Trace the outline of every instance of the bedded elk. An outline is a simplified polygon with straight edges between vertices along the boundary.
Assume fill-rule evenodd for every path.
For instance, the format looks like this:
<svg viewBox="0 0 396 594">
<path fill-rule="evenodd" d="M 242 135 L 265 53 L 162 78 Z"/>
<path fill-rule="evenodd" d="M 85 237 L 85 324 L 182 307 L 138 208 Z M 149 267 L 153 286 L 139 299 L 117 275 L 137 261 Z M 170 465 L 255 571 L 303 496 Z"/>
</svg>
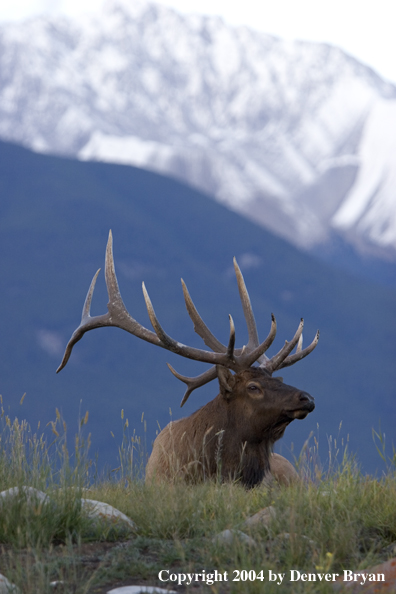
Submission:
<svg viewBox="0 0 396 594">
<path fill-rule="evenodd" d="M 238 480 L 248 488 L 259 484 L 271 472 L 281 483 L 293 478 L 295 470 L 283 457 L 272 453 L 273 443 L 282 436 L 287 426 L 295 419 L 304 419 L 314 408 L 314 400 L 308 393 L 283 383 L 282 378 L 271 377 L 275 371 L 294 364 L 312 352 L 318 343 L 319 331 L 308 348 L 302 349 L 303 319 L 290 343 L 286 341 L 282 349 L 270 359 L 265 354 L 276 336 L 276 323 L 273 313 L 270 331 L 266 339 L 260 343 L 250 300 L 241 272 L 234 258 L 234 264 L 238 287 L 248 331 L 248 343 L 241 348 L 235 348 L 235 330 L 233 320 L 229 315 L 230 331 L 228 345 L 223 345 L 211 332 L 198 313 L 183 280 L 182 285 L 187 310 L 197 333 L 212 352 L 184 345 L 174 340 L 164 331 L 157 318 L 144 284 L 143 292 L 150 320 L 155 332 L 148 330 L 131 316 L 123 303 L 115 273 L 112 249 L 112 235 L 110 231 L 106 252 L 105 276 L 109 299 L 107 314 L 90 317 L 90 306 L 99 269 L 94 276 L 84 304 L 81 323 L 70 339 L 58 372 L 66 365 L 74 346 L 88 330 L 108 326 L 118 327 L 146 341 L 187 358 L 211 364 L 211 368 L 196 377 L 182 376 L 167 364 L 173 374 L 188 386 L 180 406 L 185 403 L 193 390 L 217 378 L 221 392 L 211 401 L 188 417 L 168 424 L 156 439 L 146 469 L 146 480 L 172 480 L 177 477 L 195 481 L 217 476 L 225 480 Z"/>
</svg>

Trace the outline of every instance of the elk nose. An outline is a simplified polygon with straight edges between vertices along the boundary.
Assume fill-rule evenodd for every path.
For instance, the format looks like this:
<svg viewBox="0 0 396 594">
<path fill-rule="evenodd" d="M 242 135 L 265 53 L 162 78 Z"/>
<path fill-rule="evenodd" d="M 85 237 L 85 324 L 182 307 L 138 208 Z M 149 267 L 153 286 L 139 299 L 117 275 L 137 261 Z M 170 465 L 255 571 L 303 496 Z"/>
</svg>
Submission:
<svg viewBox="0 0 396 594">
<path fill-rule="evenodd" d="M 301 391 L 299 398 L 300 402 L 307 405 L 311 405 L 312 408 L 310 409 L 313 410 L 315 408 L 314 399 L 309 393 L 303 391 L 302 393 Z"/>
</svg>

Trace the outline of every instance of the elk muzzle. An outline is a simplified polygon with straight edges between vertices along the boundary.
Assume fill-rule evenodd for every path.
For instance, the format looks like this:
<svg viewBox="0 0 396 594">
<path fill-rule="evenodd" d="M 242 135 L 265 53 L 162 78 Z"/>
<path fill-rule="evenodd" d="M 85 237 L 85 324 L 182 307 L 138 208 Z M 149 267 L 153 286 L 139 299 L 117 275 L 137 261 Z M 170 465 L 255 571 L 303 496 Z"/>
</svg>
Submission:
<svg viewBox="0 0 396 594">
<path fill-rule="evenodd" d="M 290 416 L 294 419 L 304 419 L 309 413 L 313 411 L 315 407 L 314 398 L 308 393 L 304 391 L 301 391 L 298 396 L 299 405 L 296 409 L 290 412 Z"/>
</svg>

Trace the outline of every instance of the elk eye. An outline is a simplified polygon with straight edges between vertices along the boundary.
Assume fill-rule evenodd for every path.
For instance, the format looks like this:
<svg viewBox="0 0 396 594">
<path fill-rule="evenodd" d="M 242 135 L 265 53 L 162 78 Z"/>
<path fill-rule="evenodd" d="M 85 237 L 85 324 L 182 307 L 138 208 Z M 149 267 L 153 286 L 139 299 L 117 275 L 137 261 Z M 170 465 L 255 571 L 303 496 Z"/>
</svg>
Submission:
<svg viewBox="0 0 396 594">
<path fill-rule="evenodd" d="M 251 383 L 247 385 L 247 389 L 251 398 L 258 399 L 262 398 L 263 394 L 262 389 L 260 385 L 252 382 L 253 383 Z"/>
</svg>

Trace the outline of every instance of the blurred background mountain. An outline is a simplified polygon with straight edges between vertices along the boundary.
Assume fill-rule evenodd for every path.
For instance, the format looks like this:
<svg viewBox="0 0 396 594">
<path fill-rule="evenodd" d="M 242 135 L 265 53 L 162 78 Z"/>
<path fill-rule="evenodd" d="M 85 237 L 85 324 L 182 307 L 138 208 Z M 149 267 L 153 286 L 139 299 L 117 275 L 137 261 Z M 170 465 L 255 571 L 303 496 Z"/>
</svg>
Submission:
<svg viewBox="0 0 396 594">
<path fill-rule="evenodd" d="M 83 301 L 93 273 L 103 264 L 108 229 L 113 228 L 116 267 L 124 299 L 132 315 L 150 327 L 140 287 L 144 279 L 165 330 L 180 341 L 202 347 L 184 308 L 180 283 L 182 275 L 202 316 L 224 342 L 228 333 L 228 312 L 234 316 L 239 346 L 247 339 L 231 259 L 236 255 L 245 276 L 262 337 L 268 332 L 272 310 L 278 319 L 278 336 L 273 352 L 295 333 L 300 317 L 306 318 L 305 343 L 321 328 L 321 340 L 316 352 L 283 374 L 287 382 L 309 391 L 316 399 L 316 411 L 302 423 L 292 423 L 282 441 L 282 453 L 289 456 L 292 441 L 297 451 L 318 423 L 325 458 L 328 435 L 336 436 L 343 421 L 341 435 L 369 473 L 381 467 L 370 430 L 381 425 L 390 443 L 394 438 L 395 400 L 396 186 L 396 87 L 336 47 L 324 44 L 285 41 L 245 27 L 231 27 L 215 16 L 182 15 L 166 7 L 143 2 L 111 0 L 102 11 L 77 20 L 58 16 L 42 17 L 0 26 L 0 147 L 0 265 L 3 312 L 1 326 L 1 392 L 11 415 L 26 416 L 34 423 L 51 419 L 57 406 L 73 428 L 80 410 L 89 410 L 94 449 L 105 462 L 115 466 L 119 442 L 110 435 L 121 428 L 121 408 L 139 433 L 141 413 L 146 413 L 148 450 L 157 428 L 169 422 L 169 407 L 177 419 L 184 386 L 167 371 L 166 360 L 182 373 L 195 375 L 202 370 L 199 364 L 181 360 L 112 328 L 85 335 L 61 376 L 54 374 L 69 336 L 78 323 Z M 191 412 L 218 393 L 214 383 L 193 394 L 183 413 Z M 93 313 L 104 313 L 107 299 L 103 280 L 95 292 Z M 24 391 L 28 392 L 21 411 L 18 403 Z"/>
</svg>

